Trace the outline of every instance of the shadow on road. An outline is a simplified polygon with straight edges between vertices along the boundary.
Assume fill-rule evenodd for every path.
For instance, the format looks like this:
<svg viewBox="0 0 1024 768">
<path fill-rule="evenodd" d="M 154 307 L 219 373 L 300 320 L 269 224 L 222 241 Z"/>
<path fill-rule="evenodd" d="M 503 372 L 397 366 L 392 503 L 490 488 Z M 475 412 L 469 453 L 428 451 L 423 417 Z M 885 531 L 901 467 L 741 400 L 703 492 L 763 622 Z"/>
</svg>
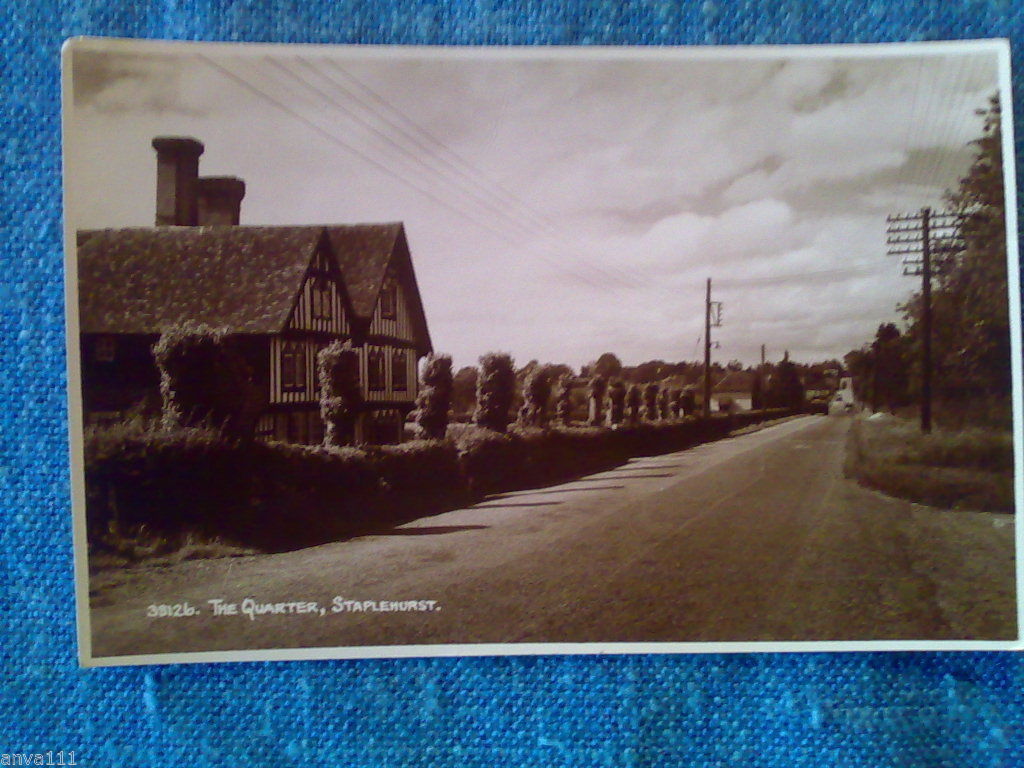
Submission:
<svg viewBox="0 0 1024 768">
<path fill-rule="evenodd" d="M 620 490 L 627 486 L 619 485 L 581 486 L 571 485 L 571 487 L 559 488 L 551 490 L 540 490 L 534 491 L 530 490 L 498 494 L 488 497 L 486 501 L 506 499 L 510 499 L 526 496 L 562 494 L 589 491 L 597 491 Z"/>
<path fill-rule="evenodd" d="M 633 474 L 628 474 L 616 471 L 614 474 L 615 479 L 621 478 L 624 479 L 648 479 L 667 478 L 674 477 L 674 473 L 655 473 Z"/>
<path fill-rule="evenodd" d="M 502 502 L 496 504 L 482 503 L 475 505 L 475 509 L 499 509 L 519 507 L 534 507 L 553 506 L 563 503 L 559 501 L 546 501 L 542 502 L 522 502 L 506 503 Z"/>
<path fill-rule="evenodd" d="M 373 534 L 375 536 L 405 536 L 438 535 L 474 530 L 486 529 L 490 527 L 485 525 L 454 525 L 452 526 L 438 526 L 407 528 L 397 528 L 386 531 Z"/>
</svg>

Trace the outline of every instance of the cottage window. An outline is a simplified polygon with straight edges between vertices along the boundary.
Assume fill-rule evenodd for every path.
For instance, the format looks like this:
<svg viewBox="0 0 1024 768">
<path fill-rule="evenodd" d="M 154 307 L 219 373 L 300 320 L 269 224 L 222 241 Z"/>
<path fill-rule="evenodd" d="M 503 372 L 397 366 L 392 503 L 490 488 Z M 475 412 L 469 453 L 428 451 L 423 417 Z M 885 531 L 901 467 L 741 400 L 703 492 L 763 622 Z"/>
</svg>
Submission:
<svg viewBox="0 0 1024 768">
<path fill-rule="evenodd" d="M 314 319 L 321 320 L 330 319 L 332 299 L 330 285 L 327 279 L 323 277 L 317 277 L 313 282 L 311 291 L 312 315 Z"/>
<path fill-rule="evenodd" d="M 385 389 L 385 359 L 383 351 L 375 349 L 370 351 L 368 358 L 368 389 L 375 391 L 380 391 Z"/>
<path fill-rule="evenodd" d="M 286 390 L 299 390 L 305 388 L 306 380 L 306 359 L 305 350 L 302 344 L 297 342 L 286 342 L 282 354 L 281 373 L 282 387 Z"/>
<path fill-rule="evenodd" d="M 392 390 L 402 392 L 407 391 L 408 380 L 406 362 L 406 352 L 403 348 L 393 351 L 392 360 Z"/>
<path fill-rule="evenodd" d="M 380 299 L 381 315 L 383 319 L 395 319 L 397 311 L 397 285 L 393 280 L 389 279 L 385 284 L 382 290 Z"/>
<path fill-rule="evenodd" d="M 94 357 L 96 362 L 113 362 L 115 358 L 116 348 L 116 343 L 113 337 L 109 336 L 101 336 L 96 339 L 94 351 Z"/>
</svg>

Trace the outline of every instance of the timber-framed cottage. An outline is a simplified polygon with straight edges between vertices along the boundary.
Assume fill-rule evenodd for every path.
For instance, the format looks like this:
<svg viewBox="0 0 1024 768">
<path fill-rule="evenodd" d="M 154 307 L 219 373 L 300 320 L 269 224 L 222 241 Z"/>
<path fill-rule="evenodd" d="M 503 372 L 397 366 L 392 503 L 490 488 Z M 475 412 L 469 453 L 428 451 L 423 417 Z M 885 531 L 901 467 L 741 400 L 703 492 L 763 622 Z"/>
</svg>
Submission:
<svg viewBox="0 0 1024 768">
<path fill-rule="evenodd" d="M 264 438 L 301 443 L 319 443 L 323 435 L 316 367 L 317 352 L 335 340 L 347 341 L 358 351 L 363 407 L 356 421 L 357 442 L 398 442 L 417 394 L 418 360 L 432 349 L 404 227 L 401 223 L 298 226 L 242 226 L 238 224 L 244 183 L 232 177 L 198 177 L 199 142 L 188 138 L 158 138 L 153 141 L 158 157 L 156 227 L 79 231 L 77 252 L 78 300 L 83 406 L 87 423 L 117 420 L 132 411 L 151 411 L 157 408 L 159 380 L 150 349 L 164 329 L 188 321 L 226 330 L 250 367 L 259 397 L 256 433 Z"/>
</svg>

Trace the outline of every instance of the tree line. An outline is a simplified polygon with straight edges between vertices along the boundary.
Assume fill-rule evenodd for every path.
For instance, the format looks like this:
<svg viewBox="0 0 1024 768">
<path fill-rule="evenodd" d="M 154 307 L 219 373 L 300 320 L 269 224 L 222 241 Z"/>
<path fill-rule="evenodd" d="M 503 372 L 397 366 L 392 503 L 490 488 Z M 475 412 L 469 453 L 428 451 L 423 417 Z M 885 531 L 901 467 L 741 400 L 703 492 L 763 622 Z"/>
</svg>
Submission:
<svg viewBox="0 0 1024 768">
<path fill-rule="evenodd" d="M 1005 421 L 1009 411 L 1012 388 L 1005 213 L 1002 154 L 1001 109 L 998 97 L 992 96 L 987 109 L 977 111 L 982 123 L 981 137 L 970 143 L 975 153 L 967 174 L 944 196 L 949 210 L 959 218 L 952 237 L 933 244 L 935 277 L 932 292 L 933 392 L 940 403 L 956 404 L 960 409 L 972 404 L 976 413 L 985 411 Z M 911 404 L 919 397 L 922 374 L 921 362 L 923 302 L 920 290 L 898 309 L 902 316 L 902 329 L 895 323 L 881 323 L 872 341 L 845 355 L 845 362 L 853 376 L 858 397 L 877 408 L 894 409 Z"/>
</svg>

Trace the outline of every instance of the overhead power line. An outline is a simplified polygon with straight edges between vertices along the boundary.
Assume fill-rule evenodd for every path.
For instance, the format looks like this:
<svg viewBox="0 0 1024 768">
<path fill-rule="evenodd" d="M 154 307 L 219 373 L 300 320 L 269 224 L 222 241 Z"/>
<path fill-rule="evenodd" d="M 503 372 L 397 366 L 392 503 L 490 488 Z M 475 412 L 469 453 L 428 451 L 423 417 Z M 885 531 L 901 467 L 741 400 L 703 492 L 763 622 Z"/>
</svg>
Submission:
<svg viewBox="0 0 1024 768">
<path fill-rule="evenodd" d="M 516 204 L 494 193 L 487 184 L 477 181 L 473 176 L 440 157 L 435 152 L 362 100 L 334 78 L 302 57 L 296 57 L 308 73 L 316 77 L 328 81 L 330 87 L 341 91 L 370 115 L 370 120 L 353 111 L 351 103 L 344 103 L 327 90 L 318 86 L 275 59 L 268 60 L 294 82 L 313 91 L 320 100 L 325 100 L 351 119 L 393 148 L 403 157 L 427 173 L 433 181 L 439 176 L 486 213 L 504 220 L 505 224 L 518 230 L 523 236 L 534 237 L 549 233 L 561 240 L 567 252 L 575 247 L 566 239 L 562 230 L 553 228 L 537 221 L 535 214 L 529 213 L 516 215 L 508 210 Z M 613 267 L 580 263 L 581 268 L 588 269 L 617 283 L 617 287 L 624 285 L 637 287 L 639 283 L 631 274 Z M 403 141 L 388 133 L 385 128 L 397 132 Z M 407 146 L 411 142 L 414 148 Z"/>
<path fill-rule="evenodd" d="M 370 165 L 460 217 L 469 221 L 478 227 L 491 233 L 515 248 L 520 246 L 509 238 L 508 234 L 499 230 L 486 221 L 482 221 L 462 208 L 451 203 L 430 190 L 403 176 L 369 154 L 334 134 L 236 73 L 205 55 L 199 54 L 200 59 L 258 97 L 271 103 L 284 112 L 346 151 L 355 155 Z M 568 268 L 565 262 L 545 258 L 539 254 L 533 254 L 534 257 L 552 267 L 570 274 L 594 288 L 607 289 L 611 286 L 594 279 L 589 272 Z"/>
<path fill-rule="evenodd" d="M 475 180 L 505 204 L 511 204 L 546 223 L 554 231 L 559 231 L 559 224 L 547 213 L 531 205 L 490 177 L 457 152 L 446 142 L 440 139 L 406 115 L 369 86 L 336 62 L 328 62 L 329 66 L 380 108 L 376 114 L 383 116 L 381 110 L 390 115 L 395 123 L 400 123 L 408 128 L 409 132 L 401 131 L 427 152 L 434 152 L 447 158 L 453 168 L 459 169 L 467 178 Z M 419 138 L 413 138 L 410 133 Z"/>
</svg>

